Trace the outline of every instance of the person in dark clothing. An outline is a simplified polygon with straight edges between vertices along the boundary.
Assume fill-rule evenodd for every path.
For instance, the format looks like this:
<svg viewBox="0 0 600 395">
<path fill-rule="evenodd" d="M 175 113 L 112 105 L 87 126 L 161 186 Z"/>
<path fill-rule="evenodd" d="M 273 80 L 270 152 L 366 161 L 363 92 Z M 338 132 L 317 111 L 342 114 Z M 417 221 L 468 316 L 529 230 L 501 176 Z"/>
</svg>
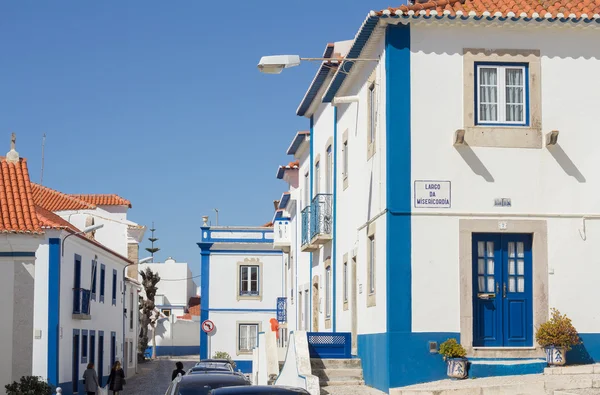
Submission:
<svg viewBox="0 0 600 395">
<path fill-rule="evenodd" d="M 97 374 L 94 368 L 94 363 L 90 363 L 87 365 L 87 369 L 84 373 L 83 377 L 85 389 L 88 395 L 95 395 L 99 387 Z"/>
<path fill-rule="evenodd" d="M 109 385 L 109 389 L 113 392 L 114 395 L 118 395 L 121 390 L 122 392 L 125 381 L 125 377 L 124 372 L 119 361 L 116 361 L 111 371 L 107 384 Z"/>
<path fill-rule="evenodd" d="M 184 370 L 183 369 L 183 363 L 181 362 L 177 362 L 176 365 L 176 369 L 173 371 L 172 376 L 172 380 L 174 380 L 179 374 L 182 376 L 184 376 L 186 374 Z"/>
</svg>

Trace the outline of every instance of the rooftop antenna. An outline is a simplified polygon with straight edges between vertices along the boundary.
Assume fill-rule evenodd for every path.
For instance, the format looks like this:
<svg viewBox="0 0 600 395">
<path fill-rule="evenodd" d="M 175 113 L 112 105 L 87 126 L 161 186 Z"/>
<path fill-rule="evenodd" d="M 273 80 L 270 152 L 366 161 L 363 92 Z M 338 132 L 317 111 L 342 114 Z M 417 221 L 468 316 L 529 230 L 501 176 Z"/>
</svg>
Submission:
<svg viewBox="0 0 600 395">
<path fill-rule="evenodd" d="M 219 211 L 216 207 L 214 210 L 216 213 L 216 225 L 214 226 L 218 226 Z"/>
<path fill-rule="evenodd" d="M 43 185 L 43 181 L 44 165 L 44 157 L 45 147 L 46 135 L 44 132 L 42 140 L 42 155 L 41 166 L 40 181 L 40 185 Z"/>
<path fill-rule="evenodd" d="M 150 229 L 151 233 L 151 237 L 147 239 L 152 242 L 151 243 L 151 248 L 146 248 L 146 252 L 147 250 L 151 254 L 152 258 L 152 262 L 154 262 L 154 254 L 160 250 L 160 248 L 156 247 L 154 247 L 154 243 L 160 239 L 154 237 L 154 233 L 156 229 L 154 227 L 154 221 L 152 224 L 152 228 Z"/>
</svg>

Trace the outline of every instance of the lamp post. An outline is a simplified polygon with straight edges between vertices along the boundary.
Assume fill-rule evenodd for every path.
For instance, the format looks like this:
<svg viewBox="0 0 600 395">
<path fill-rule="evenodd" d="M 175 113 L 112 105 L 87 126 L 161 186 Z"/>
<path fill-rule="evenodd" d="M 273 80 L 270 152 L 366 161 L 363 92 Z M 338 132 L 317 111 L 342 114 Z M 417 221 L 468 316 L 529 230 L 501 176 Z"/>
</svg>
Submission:
<svg viewBox="0 0 600 395">
<path fill-rule="evenodd" d="M 280 74 L 284 69 L 299 66 L 302 61 L 310 61 L 333 62 L 340 63 L 362 61 L 377 61 L 380 59 L 352 58 L 303 58 L 298 55 L 275 55 L 273 56 L 263 56 L 260 60 L 257 66 L 260 72 L 267 74 Z"/>
</svg>

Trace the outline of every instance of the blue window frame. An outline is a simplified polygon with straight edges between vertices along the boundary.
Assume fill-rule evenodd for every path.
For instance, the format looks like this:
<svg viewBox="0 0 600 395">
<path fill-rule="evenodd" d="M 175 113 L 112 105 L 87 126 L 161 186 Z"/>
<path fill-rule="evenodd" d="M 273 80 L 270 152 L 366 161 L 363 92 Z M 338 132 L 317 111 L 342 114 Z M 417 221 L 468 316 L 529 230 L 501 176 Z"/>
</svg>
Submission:
<svg viewBox="0 0 600 395">
<path fill-rule="evenodd" d="M 116 269 L 113 269 L 112 284 L 112 304 L 115 305 L 116 305 L 117 285 L 117 273 Z"/>
<path fill-rule="evenodd" d="M 82 330 L 81 333 L 81 363 L 87 363 L 88 355 L 88 330 Z"/>
<path fill-rule="evenodd" d="M 110 351 L 111 359 L 111 369 L 113 367 L 116 361 L 116 332 L 111 332 L 111 347 Z"/>
<path fill-rule="evenodd" d="M 101 264 L 100 279 L 100 302 L 104 303 L 105 289 L 105 281 L 106 269 L 104 264 Z"/>
<path fill-rule="evenodd" d="M 529 126 L 529 67 L 527 63 L 475 62 L 475 112 L 475 124 L 482 126 Z"/>
<path fill-rule="evenodd" d="M 95 330 L 90 330 L 89 333 L 89 362 L 95 364 L 96 348 L 96 337 Z"/>
<path fill-rule="evenodd" d="M 92 269 L 91 267 L 92 273 L 92 281 L 91 286 L 92 284 L 91 295 L 91 300 L 96 300 L 97 284 L 97 262 L 96 260 L 92 260 Z"/>
</svg>

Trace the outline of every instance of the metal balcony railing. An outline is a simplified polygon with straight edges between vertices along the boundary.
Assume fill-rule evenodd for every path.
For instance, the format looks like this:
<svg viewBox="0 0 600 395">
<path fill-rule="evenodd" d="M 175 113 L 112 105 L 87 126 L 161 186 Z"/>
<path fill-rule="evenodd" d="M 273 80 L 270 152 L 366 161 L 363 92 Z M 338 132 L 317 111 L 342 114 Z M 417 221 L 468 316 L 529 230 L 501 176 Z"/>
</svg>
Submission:
<svg viewBox="0 0 600 395">
<path fill-rule="evenodd" d="M 90 315 L 90 297 L 91 293 L 90 290 L 78 288 L 73 289 L 73 315 Z"/>
<path fill-rule="evenodd" d="M 313 199 L 311 204 L 310 227 L 310 240 L 319 235 L 332 235 L 332 223 L 333 217 L 332 206 L 333 194 L 317 194 Z"/>
<path fill-rule="evenodd" d="M 311 239 L 310 234 L 311 210 L 311 206 L 307 206 L 301 211 L 302 225 L 302 230 L 301 245 L 304 245 L 309 244 Z"/>
<path fill-rule="evenodd" d="M 277 300 L 277 321 L 280 323 L 286 323 L 287 321 L 287 297 L 278 297 Z"/>
</svg>

